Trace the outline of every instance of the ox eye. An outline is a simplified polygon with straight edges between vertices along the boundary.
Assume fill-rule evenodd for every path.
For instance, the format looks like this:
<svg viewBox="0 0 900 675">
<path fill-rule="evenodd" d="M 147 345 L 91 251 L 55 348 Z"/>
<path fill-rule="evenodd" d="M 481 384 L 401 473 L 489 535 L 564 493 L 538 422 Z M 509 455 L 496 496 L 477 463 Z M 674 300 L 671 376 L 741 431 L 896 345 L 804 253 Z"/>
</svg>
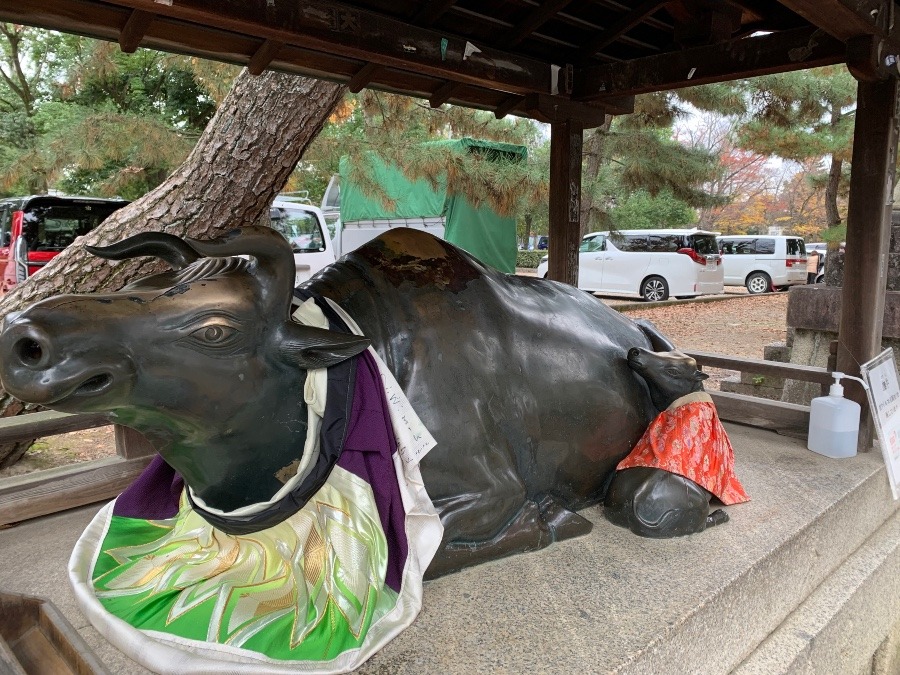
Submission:
<svg viewBox="0 0 900 675">
<path fill-rule="evenodd" d="M 198 330 L 191 334 L 206 342 L 212 344 L 220 343 L 228 339 L 235 331 L 230 327 L 218 325 L 213 325 Z"/>
<path fill-rule="evenodd" d="M 204 352 L 214 356 L 227 356 L 242 348 L 243 341 L 241 331 L 234 327 L 223 323 L 207 323 L 194 329 L 187 335 L 179 340 L 180 345 L 194 350 Z"/>
</svg>

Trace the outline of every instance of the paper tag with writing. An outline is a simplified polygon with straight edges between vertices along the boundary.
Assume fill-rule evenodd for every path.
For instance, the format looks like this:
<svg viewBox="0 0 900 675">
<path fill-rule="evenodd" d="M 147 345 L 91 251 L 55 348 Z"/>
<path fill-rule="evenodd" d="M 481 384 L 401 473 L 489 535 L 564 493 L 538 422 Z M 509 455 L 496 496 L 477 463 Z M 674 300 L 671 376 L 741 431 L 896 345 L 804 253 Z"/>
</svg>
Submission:
<svg viewBox="0 0 900 675">
<path fill-rule="evenodd" d="M 436 441 L 421 421 L 409 402 L 401 388 L 382 360 L 375 354 L 382 380 L 397 443 L 398 452 L 405 463 L 409 465 L 416 465 L 436 445 Z"/>
</svg>

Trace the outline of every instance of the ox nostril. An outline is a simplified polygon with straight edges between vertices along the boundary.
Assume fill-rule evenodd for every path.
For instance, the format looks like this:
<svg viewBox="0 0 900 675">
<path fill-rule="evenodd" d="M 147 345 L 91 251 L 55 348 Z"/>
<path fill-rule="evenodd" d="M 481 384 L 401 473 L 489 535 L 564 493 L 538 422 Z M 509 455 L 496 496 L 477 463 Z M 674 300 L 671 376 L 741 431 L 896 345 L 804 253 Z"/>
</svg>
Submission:
<svg viewBox="0 0 900 675">
<path fill-rule="evenodd" d="M 29 367 L 36 367 L 42 365 L 45 355 L 45 351 L 41 344 L 33 339 L 28 337 L 20 339 L 15 345 L 13 350 L 23 364 Z"/>
</svg>

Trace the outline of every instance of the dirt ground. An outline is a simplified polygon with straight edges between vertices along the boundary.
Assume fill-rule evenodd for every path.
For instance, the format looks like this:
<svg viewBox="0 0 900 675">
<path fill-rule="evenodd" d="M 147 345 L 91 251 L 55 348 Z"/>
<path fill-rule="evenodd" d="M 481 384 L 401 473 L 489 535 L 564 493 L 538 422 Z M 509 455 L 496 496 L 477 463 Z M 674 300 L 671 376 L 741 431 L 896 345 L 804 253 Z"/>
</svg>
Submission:
<svg viewBox="0 0 900 675">
<path fill-rule="evenodd" d="M 649 319 L 681 349 L 710 352 L 734 356 L 762 359 L 764 346 L 776 342 L 783 342 L 786 338 L 786 320 L 788 292 L 754 296 L 735 294 L 732 299 L 713 302 L 681 304 L 628 311 L 628 317 Z M 712 368 L 704 368 L 711 378 L 705 383 L 707 389 L 717 390 L 721 380 L 737 373 L 736 372 Z"/>
<path fill-rule="evenodd" d="M 627 311 L 629 317 L 649 319 L 680 348 L 754 358 L 762 358 L 764 345 L 785 340 L 785 333 L 788 292 L 756 296 L 735 294 L 732 299 L 713 302 L 677 304 Z M 16 465 L 0 471 L 0 478 L 115 455 L 112 426 L 70 433 L 39 440 Z M 714 390 L 719 388 L 719 382 L 734 372 L 717 369 L 705 369 L 711 378 L 706 382 L 707 389 Z M 609 304 L 621 303 L 622 299 L 598 298 Z"/>
</svg>

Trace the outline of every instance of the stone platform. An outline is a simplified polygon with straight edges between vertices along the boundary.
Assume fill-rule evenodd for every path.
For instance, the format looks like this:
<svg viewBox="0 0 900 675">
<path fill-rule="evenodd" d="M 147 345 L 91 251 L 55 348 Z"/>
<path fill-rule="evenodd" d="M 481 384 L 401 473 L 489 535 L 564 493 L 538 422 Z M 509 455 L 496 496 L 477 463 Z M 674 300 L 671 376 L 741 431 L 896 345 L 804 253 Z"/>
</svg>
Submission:
<svg viewBox="0 0 900 675">
<path fill-rule="evenodd" d="M 606 522 L 599 507 L 583 512 L 596 525 L 592 534 L 539 551 L 476 567 L 426 584 L 424 611 L 410 628 L 362 667 L 360 673 L 617 673 L 658 675 L 736 673 L 743 675 L 790 673 L 885 675 L 897 672 L 897 643 L 889 638 L 900 629 L 900 513 L 892 500 L 881 458 L 876 452 L 836 461 L 806 451 L 802 441 L 747 427 L 726 424 L 736 450 L 737 470 L 753 501 L 728 508 L 732 522 L 701 534 L 673 540 L 644 540 Z M 47 596 L 59 607 L 113 673 L 147 673 L 113 648 L 80 616 L 69 587 L 65 568 L 73 543 L 98 507 L 89 507 L 33 521 L 0 532 L 0 589 Z"/>
</svg>

